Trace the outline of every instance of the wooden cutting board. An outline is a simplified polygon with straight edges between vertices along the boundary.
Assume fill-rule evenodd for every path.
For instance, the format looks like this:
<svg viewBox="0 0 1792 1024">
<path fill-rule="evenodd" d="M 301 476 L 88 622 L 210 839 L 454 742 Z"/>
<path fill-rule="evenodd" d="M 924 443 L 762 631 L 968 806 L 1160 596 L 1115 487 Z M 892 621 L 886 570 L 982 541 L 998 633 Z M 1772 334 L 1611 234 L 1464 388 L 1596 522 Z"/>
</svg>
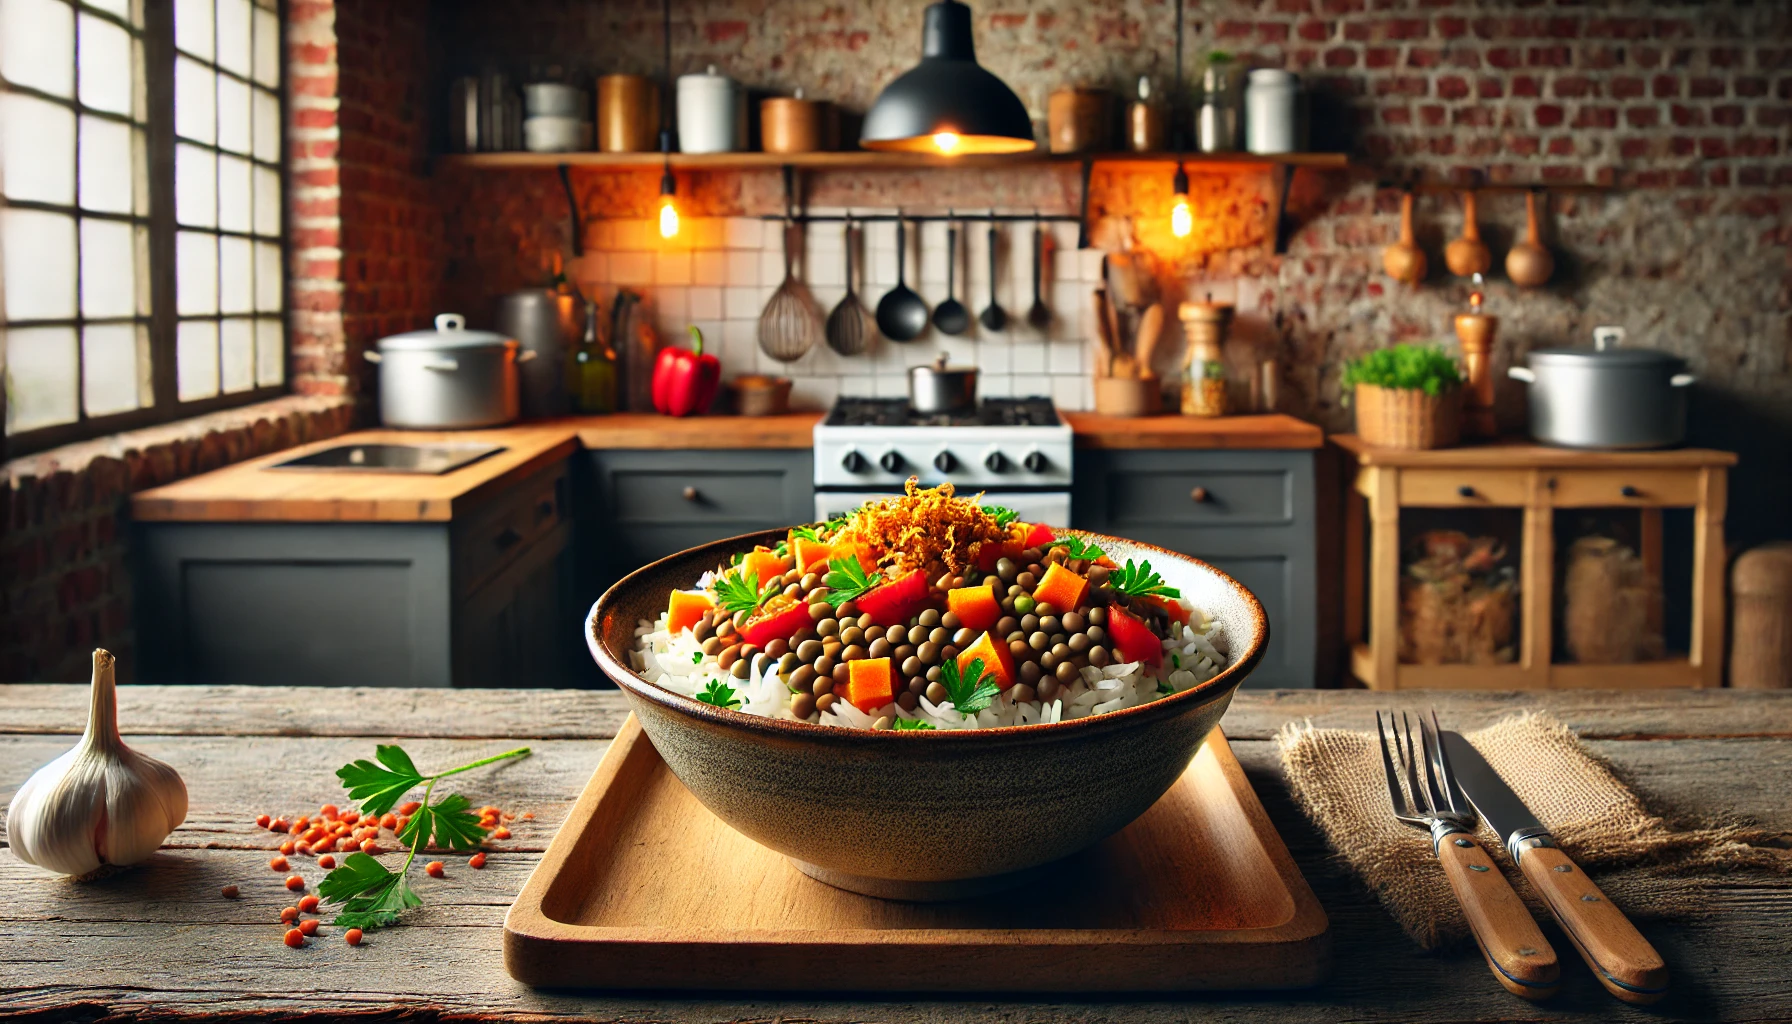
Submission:
<svg viewBox="0 0 1792 1024">
<path fill-rule="evenodd" d="M 559 987 L 788 991 L 1067 992 L 1282 988 L 1314 985 L 1326 975 L 1331 952 L 1328 919 L 1273 828 L 1218 727 L 1176 785 L 1143 816 L 1114 837 L 1064 861 L 1060 880 L 966 901 L 926 904 L 885 901 L 832 888 L 800 873 L 785 857 L 734 831 L 700 804 L 667 768 L 631 714 L 506 918 L 505 959 L 510 975 L 531 985 Z"/>
</svg>

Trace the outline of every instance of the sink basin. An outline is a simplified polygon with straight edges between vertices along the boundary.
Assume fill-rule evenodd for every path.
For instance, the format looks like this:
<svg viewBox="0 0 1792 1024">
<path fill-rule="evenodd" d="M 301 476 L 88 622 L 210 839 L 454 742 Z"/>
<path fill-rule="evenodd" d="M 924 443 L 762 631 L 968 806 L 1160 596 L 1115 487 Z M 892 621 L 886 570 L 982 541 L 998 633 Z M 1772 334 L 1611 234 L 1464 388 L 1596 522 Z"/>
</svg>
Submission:
<svg viewBox="0 0 1792 1024">
<path fill-rule="evenodd" d="M 399 444 L 369 443 L 335 446 L 271 465 L 269 469 L 315 470 L 442 475 L 506 450 L 505 446 L 480 443 L 434 444 Z"/>
</svg>

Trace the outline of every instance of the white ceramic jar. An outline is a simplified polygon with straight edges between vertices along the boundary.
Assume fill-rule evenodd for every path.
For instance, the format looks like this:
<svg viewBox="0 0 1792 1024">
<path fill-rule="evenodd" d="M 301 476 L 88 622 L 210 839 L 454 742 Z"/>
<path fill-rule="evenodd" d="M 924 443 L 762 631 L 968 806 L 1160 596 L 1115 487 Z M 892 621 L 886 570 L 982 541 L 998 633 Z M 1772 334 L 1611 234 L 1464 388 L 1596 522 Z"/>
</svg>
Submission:
<svg viewBox="0 0 1792 1024">
<path fill-rule="evenodd" d="M 1246 147 L 1249 152 L 1263 154 L 1291 153 L 1298 150 L 1298 78 L 1292 73 L 1278 69 L 1259 69 L 1249 72 L 1245 94 L 1245 125 Z"/>
<path fill-rule="evenodd" d="M 680 76 L 677 82 L 677 122 L 680 151 L 687 153 L 717 153 L 733 151 L 742 132 L 742 95 L 738 82 L 718 73 L 712 64 L 705 73 Z"/>
</svg>

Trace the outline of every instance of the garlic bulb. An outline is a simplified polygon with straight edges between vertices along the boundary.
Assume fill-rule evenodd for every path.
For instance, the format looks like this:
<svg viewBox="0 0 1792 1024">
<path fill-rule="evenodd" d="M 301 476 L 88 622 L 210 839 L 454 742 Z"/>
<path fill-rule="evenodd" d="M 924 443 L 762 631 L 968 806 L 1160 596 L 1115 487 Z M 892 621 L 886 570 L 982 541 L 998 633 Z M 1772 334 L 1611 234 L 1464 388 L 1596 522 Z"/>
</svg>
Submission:
<svg viewBox="0 0 1792 1024">
<path fill-rule="evenodd" d="M 152 854 L 185 817 L 189 801 L 183 781 L 170 765 L 131 750 L 121 739 L 118 728 L 114 655 L 102 649 L 94 650 L 90 715 L 85 735 L 74 748 L 33 774 L 17 791 L 7 816 L 8 843 L 20 860 L 67 875 L 87 876 L 105 865 L 129 865 Z"/>
</svg>

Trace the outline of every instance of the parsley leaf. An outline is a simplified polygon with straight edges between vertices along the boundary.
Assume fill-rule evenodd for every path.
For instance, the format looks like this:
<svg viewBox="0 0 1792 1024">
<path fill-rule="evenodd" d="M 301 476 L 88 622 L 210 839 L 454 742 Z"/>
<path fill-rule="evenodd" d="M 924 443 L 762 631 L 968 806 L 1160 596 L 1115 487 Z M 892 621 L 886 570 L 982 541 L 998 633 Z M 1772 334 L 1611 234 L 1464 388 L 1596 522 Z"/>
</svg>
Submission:
<svg viewBox="0 0 1792 1024">
<path fill-rule="evenodd" d="M 1126 595 L 1136 597 L 1153 596 L 1169 598 L 1180 598 L 1180 590 L 1167 586 L 1157 572 L 1152 571 L 1149 561 L 1136 566 L 1129 558 L 1124 567 L 1114 570 L 1108 579 L 1115 590 Z"/>
<path fill-rule="evenodd" d="M 453 794 L 434 804 L 424 804 L 415 811 L 398 837 L 405 845 L 414 845 L 420 834 L 426 836 L 433 831 L 435 846 L 461 851 L 470 850 L 476 847 L 484 840 L 487 830 L 480 826 L 478 816 L 469 810 L 470 800 L 459 794 Z"/>
<path fill-rule="evenodd" d="M 702 661 L 704 656 L 701 651 L 693 652 L 692 664 L 700 664 Z"/>
<path fill-rule="evenodd" d="M 1160 695 L 1173 695 L 1176 691 L 1172 685 L 1164 681 L 1160 681 L 1155 691 Z"/>
<path fill-rule="evenodd" d="M 758 610 L 778 589 L 769 583 L 761 588 L 756 571 L 719 576 L 713 584 L 713 590 L 721 607 L 729 613 L 750 612 Z"/>
<path fill-rule="evenodd" d="M 742 703 L 737 697 L 733 688 L 718 681 L 712 680 L 702 692 L 696 695 L 695 700 L 714 706 L 729 709 L 734 709 L 740 707 Z"/>
<path fill-rule="evenodd" d="M 1104 550 L 1098 546 L 1074 535 L 1069 535 L 1058 538 L 1053 545 L 1067 548 L 1071 559 L 1097 560 L 1105 555 Z"/>
<path fill-rule="evenodd" d="M 993 517 L 999 527 L 1006 527 L 1018 520 L 1018 512 L 1002 506 L 986 505 L 982 508 Z"/>
<path fill-rule="evenodd" d="M 942 666 L 942 682 L 948 693 L 948 698 L 961 714 L 971 715 L 989 707 L 1001 690 L 992 679 L 983 679 L 984 662 L 979 658 L 974 660 L 961 672 L 955 660 L 948 659 Z"/>
<path fill-rule="evenodd" d="M 364 759 L 341 767 L 337 773 L 352 800 L 363 801 L 362 813 L 376 816 L 387 812 L 410 790 L 424 783 L 426 779 L 415 767 L 408 755 L 397 745 L 380 745 L 375 748 L 379 765 Z"/>
<path fill-rule="evenodd" d="M 344 904 L 343 911 L 331 923 L 341 927 L 370 929 L 393 924 L 403 910 L 420 905 L 422 901 L 411 889 L 404 873 L 390 871 L 368 854 L 355 851 L 345 859 L 343 866 L 332 871 L 318 887 L 319 898 Z"/>
<path fill-rule="evenodd" d="M 829 570 L 824 579 L 824 584 L 831 589 L 824 599 L 832 606 L 838 607 L 848 601 L 855 600 L 883 582 L 882 574 L 877 572 L 867 574 L 855 557 L 831 557 L 828 563 Z"/>
<path fill-rule="evenodd" d="M 894 720 L 893 727 L 895 731 L 934 731 L 935 727 L 927 722 L 916 719 L 908 719 L 899 717 Z"/>
</svg>

